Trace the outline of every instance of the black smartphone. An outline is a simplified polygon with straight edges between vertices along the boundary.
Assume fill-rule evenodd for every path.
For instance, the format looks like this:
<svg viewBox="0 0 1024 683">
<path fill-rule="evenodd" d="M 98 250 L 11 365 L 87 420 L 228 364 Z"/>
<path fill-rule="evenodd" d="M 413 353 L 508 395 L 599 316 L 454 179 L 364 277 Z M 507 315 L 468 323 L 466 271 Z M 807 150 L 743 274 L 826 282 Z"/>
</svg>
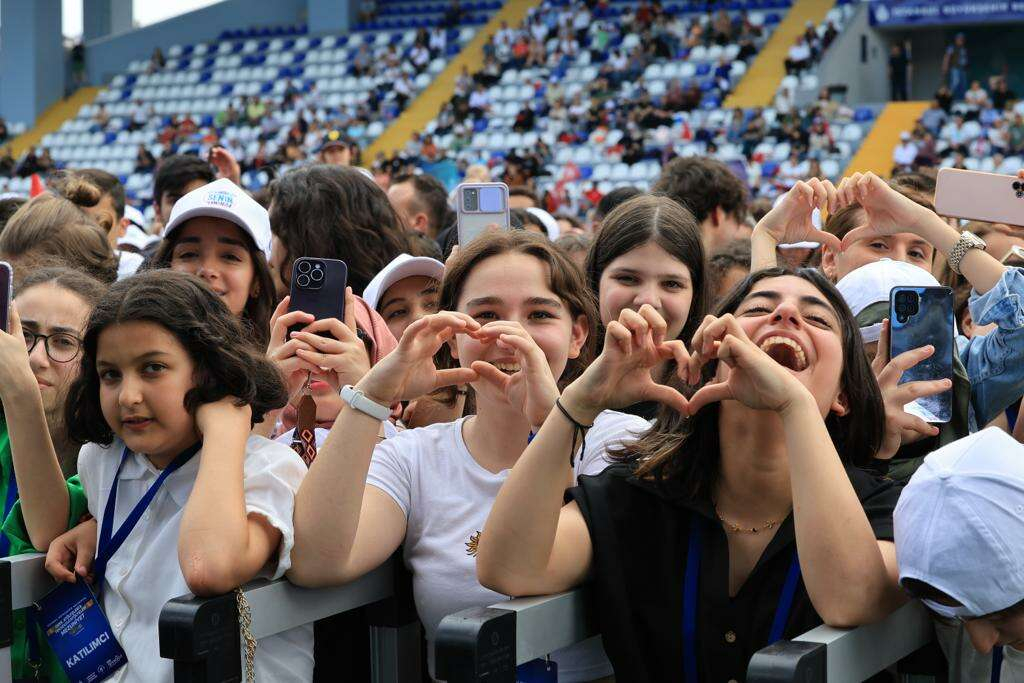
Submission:
<svg viewBox="0 0 1024 683">
<path fill-rule="evenodd" d="M 928 345 L 934 346 L 935 350 L 932 355 L 904 373 L 899 383 L 927 380 L 953 379 L 953 355 L 955 351 L 953 293 L 950 287 L 894 287 L 890 294 L 890 359 L 904 352 Z M 930 423 L 948 423 L 952 416 L 952 388 L 944 392 L 918 399 L 905 407 L 907 412 L 918 416 Z"/>
<path fill-rule="evenodd" d="M 0 261 L 0 328 L 6 333 L 10 333 L 10 306 L 12 299 L 13 287 L 12 283 L 13 279 L 13 270 L 10 264 L 6 262 Z"/>
<path fill-rule="evenodd" d="M 309 257 L 300 257 L 294 261 L 292 269 L 289 312 L 300 311 L 313 315 L 316 320 L 335 318 L 343 322 L 345 314 L 345 294 L 347 283 L 347 264 L 341 260 Z M 301 324 L 290 327 L 289 333 L 302 330 L 306 326 Z M 327 332 L 321 332 L 321 336 L 334 336 Z"/>
</svg>

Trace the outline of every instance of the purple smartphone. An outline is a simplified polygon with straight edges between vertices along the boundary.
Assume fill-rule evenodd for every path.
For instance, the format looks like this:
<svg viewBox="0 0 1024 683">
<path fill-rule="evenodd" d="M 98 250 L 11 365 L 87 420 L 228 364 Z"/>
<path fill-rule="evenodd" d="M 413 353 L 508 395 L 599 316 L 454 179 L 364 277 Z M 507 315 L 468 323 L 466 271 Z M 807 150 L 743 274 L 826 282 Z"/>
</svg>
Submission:
<svg viewBox="0 0 1024 683">
<path fill-rule="evenodd" d="M 9 263 L 0 261 L 0 328 L 6 333 L 10 333 L 10 306 L 12 298 L 12 290 L 13 270 Z"/>
</svg>

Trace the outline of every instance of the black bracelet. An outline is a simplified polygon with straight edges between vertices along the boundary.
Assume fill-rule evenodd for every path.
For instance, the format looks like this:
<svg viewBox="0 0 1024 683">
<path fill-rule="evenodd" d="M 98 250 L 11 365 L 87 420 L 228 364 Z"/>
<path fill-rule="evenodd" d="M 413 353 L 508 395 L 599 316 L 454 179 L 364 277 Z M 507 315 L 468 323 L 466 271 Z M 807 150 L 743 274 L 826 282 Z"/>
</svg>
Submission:
<svg viewBox="0 0 1024 683">
<path fill-rule="evenodd" d="M 577 439 L 580 438 L 581 450 L 585 455 L 586 442 L 585 444 L 586 431 L 593 427 L 593 425 L 587 425 L 580 422 L 573 417 L 561 403 L 560 399 L 556 399 L 555 405 L 566 419 L 573 425 L 573 438 L 569 461 L 570 467 L 574 467 L 574 461 L 576 450 Z"/>
</svg>

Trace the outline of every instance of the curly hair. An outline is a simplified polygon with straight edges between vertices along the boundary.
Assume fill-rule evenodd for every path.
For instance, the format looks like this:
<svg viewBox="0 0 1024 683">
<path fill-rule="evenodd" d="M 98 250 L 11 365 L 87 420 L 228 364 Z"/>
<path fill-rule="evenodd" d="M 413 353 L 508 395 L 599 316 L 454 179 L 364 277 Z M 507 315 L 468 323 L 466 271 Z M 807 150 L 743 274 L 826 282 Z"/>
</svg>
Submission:
<svg viewBox="0 0 1024 683">
<path fill-rule="evenodd" d="M 100 381 L 96 367 L 99 335 L 109 326 L 133 322 L 150 322 L 161 326 L 173 335 L 188 353 L 196 368 L 195 386 L 184 395 L 184 407 L 193 417 L 198 406 L 232 396 L 238 399 L 239 405 L 251 405 L 253 423 L 261 422 L 266 412 L 283 407 L 287 400 L 287 391 L 278 370 L 246 341 L 241 324 L 217 295 L 195 276 L 170 270 L 154 270 L 141 273 L 113 285 L 93 309 L 84 334 L 80 376 L 70 387 L 65 408 L 65 417 L 69 438 L 78 443 L 93 442 L 109 446 L 115 435 L 102 414 L 100 403 Z"/>
<path fill-rule="evenodd" d="M 294 169 L 271 184 L 272 200 L 270 214 L 271 229 L 284 248 L 286 255 L 280 267 L 279 275 L 286 286 L 290 282 L 292 262 L 299 257 L 335 258 L 345 261 L 348 267 L 348 283 L 359 296 L 375 275 L 400 254 L 408 251 L 409 245 L 401 220 L 383 191 L 370 179 L 354 168 L 320 164 Z"/>
</svg>

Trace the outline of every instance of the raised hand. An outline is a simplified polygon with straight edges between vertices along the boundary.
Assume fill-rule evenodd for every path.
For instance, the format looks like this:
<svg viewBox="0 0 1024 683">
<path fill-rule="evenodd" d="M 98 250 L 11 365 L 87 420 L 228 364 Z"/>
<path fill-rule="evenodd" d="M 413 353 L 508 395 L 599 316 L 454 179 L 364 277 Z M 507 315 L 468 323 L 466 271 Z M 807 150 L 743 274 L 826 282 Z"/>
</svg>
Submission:
<svg viewBox="0 0 1024 683">
<path fill-rule="evenodd" d="M 373 367 L 358 384 L 358 388 L 371 399 L 382 405 L 391 405 L 397 401 L 414 399 L 446 386 L 469 383 L 478 379 L 478 374 L 469 368 L 437 369 L 432 358 L 440 348 L 457 334 L 477 334 L 481 325 L 468 315 L 457 312 L 441 312 L 423 317 L 410 325 L 403 334 L 397 348 Z"/>
<path fill-rule="evenodd" d="M 19 389 L 35 388 L 36 384 L 30 365 L 29 356 L 23 333 L 21 322 L 13 301 L 10 306 L 10 334 L 0 331 L 0 397 L 9 395 L 9 392 Z"/>
<path fill-rule="evenodd" d="M 502 392 L 509 404 L 515 407 L 536 427 L 542 424 L 553 407 L 560 393 L 546 357 L 543 352 L 526 330 L 518 322 L 496 321 L 484 325 L 475 336 L 482 342 L 489 342 L 514 356 L 520 369 L 510 376 L 487 361 L 474 361 L 471 367 L 479 375 L 480 379 L 496 387 Z"/>
<path fill-rule="evenodd" d="M 904 373 L 932 355 L 936 349 L 930 345 L 905 352 L 889 360 L 889 338 L 890 328 L 889 319 L 884 319 L 875 359 L 872 362 L 872 369 L 878 381 L 885 408 L 885 431 L 881 448 L 874 457 L 885 460 L 892 458 L 902 445 L 912 443 L 926 437 L 938 435 L 939 429 L 920 418 L 905 411 L 905 406 L 916 399 L 940 393 L 949 389 L 952 385 L 949 379 L 898 383 Z"/>
<path fill-rule="evenodd" d="M 267 351 L 267 358 L 275 363 L 280 371 L 286 378 L 296 371 L 320 372 L 319 366 L 295 354 L 298 349 L 315 350 L 308 343 L 300 339 L 288 339 L 289 329 L 296 325 L 308 325 L 313 323 L 315 319 L 313 315 L 300 311 L 289 312 L 290 296 L 286 296 L 278 305 L 271 319 L 271 333 Z"/>
<path fill-rule="evenodd" d="M 698 380 L 702 366 L 714 358 L 720 361 L 719 375 L 723 374 L 722 363 L 727 367 L 724 378 L 714 380 L 704 385 L 689 400 L 688 413 L 694 414 L 707 404 L 732 399 L 752 409 L 782 412 L 802 395 L 809 395 L 808 391 L 789 370 L 775 361 L 753 343 L 731 313 L 719 317 L 707 316 L 695 334 L 688 369 L 688 376 L 692 384 Z"/>
<path fill-rule="evenodd" d="M 652 306 L 645 304 L 637 311 L 623 308 L 618 319 L 607 324 L 604 347 L 601 354 L 563 394 L 565 400 L 594 415 L 604 409 L 625 407 L 641 401 L 656 401 L 670 406 L 684 414 L 687 409 L 687 402 L 684 396 L 674 388 L 656 383 L 651 376 L 652 369 L 671 358 L 678 363 L 681 378 L 688 366 L 689 356 L 683 343 L 678 340 L 665 341 L 666 323 Z"/>
<path fill-rule="evenodd" d="M 814 227 L 812 220 L 812 214 L 815 207 L 823 211 L 835 212 L 837 205 L 837 190 L 830 181 L 813 178 L 806 181 L 798 181 L 786 194 L 783 199 L 764 216 L 756 225 L 755 230 L 770 235 L 776 244 L 789 244 L 807 241 L 822 243 L 834 251 L 841 250 L 841 242 L 836 236 Z"/>
<path fill-rule="evenodd" d="M 302 330 L 291 334 L 291 341 L 300 342 L 294 348 L 295 357 L 306 364 L 318 368 L 313 372 L 318 375 L 332 374 L 336 377 L 338 386 L 357 384 L 370 368 L 370 361 L 365 345 L 356 332 L 357 326 L 355 316 L 355 298 L 350 287 L 346 287 L 345 323 L 333 318 L 314 321 Z M 329 332 L 333 338 L 319 335 L 318 332 Z"/>
<path fill-rule="evenodd" d="M 227 178 L 237 185 L 241 185 L 241 169 L 238 162 L 232 153 L 225 148 L 219 145 L 212 148 L 209 154 L 209 162 L 218 170 L 218 178 Z"/>
<path fill-rule="evenodd" d="M 842 240 L 843 249 L 860 240 L 906 232 L 920 234 L 922 226 L 926 225 L 929 221 L 943 223 L 936 214 L 905 196 L 888 185 L 883 179 L 872 173 L 857 173 L 842 179 L 837 189 L 837 203 L 839 208 L 855 203 L 861 204 L 866 216 L 867 224 L 848 231 Z"/>
</svg>

